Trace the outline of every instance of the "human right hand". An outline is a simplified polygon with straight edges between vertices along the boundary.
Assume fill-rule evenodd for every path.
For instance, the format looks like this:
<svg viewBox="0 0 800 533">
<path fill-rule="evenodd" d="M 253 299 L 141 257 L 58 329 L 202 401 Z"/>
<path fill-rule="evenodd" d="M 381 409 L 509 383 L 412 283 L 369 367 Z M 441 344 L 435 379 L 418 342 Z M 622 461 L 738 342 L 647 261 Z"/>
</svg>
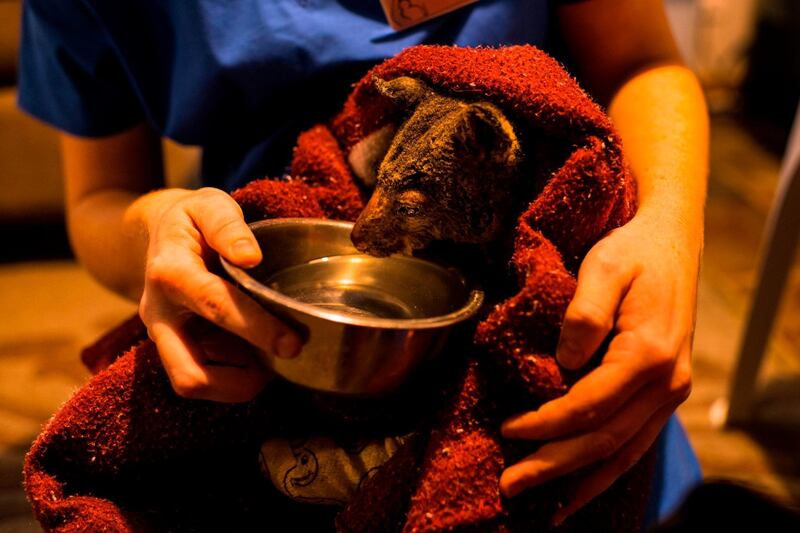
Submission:
<svg viewBox="0 0 800 533">
<path fill-rule="evenodd" d="M 205 188 L 195 191 L 156 191 L 170 196 L 163 209 L 153 211 L 145 223 L 149 236 L 145 271 L 144 290 L 138 311 L 157 347 L 174 390 L 183 397 L 229 402 L 249 401 L 258 394 L 270 378 L 270 374 L 259 361 L 256 351 L 260 350 L 277 357 L 293 357 L 299 352 L 302 342 L 297 334 L 230 283 L 209 271 L 209 266 L 217 261 L 217 255 L 242 268 L 253 267 L 261 261 L 262 255 L 254 236 L 244 221 L 241 209 L 231 197 L 219 189 Z M 218 327 L 202 326 L 203 319 Z"/>
<path fill-rule="evenodd" d="M 544 404 L 536 410 L 520 414 L 506 421 L 500 431 L 508 438 L 548 441 L 532 454 L 505 470 L 500 482 L 502 494 L 512 497 L 526 489 L 567 474 L 571 474 L 565 505 L 558 510 L 552 520 L 557 525 L 608 488 L 646 453 L 675 409 L 688 398 L 691 388 L 691 350 L 696 304 L 696 291 L 702 242 L 702 224 L 678 220 L 671 208 L 654 209 L 643 207 L 631 221 L 607 234 L 587 254 L 579 270 L 577 290 L 566 312 L 557 353 L 558 361 L 563 367 L 574 370 L 585 366 L 595 355 L 610 334 L 611 339 L 599 365 L 577 381 L 565 395 Z"/>
</svg>

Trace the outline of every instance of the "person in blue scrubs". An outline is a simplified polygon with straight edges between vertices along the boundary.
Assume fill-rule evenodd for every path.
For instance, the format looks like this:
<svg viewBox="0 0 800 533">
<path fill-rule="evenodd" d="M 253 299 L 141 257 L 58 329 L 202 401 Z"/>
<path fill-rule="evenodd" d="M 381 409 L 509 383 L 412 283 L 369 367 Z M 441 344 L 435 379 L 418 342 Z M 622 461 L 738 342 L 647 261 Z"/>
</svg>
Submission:
<svg viewBox="0 0 800 533">
<path fill-rule="evenodd" d="M 262 257 L 237 205 L 226 192 L 250 179 L 282 173 L 298 131 L 336 112 L 351 86 L 369 67 L 413 44 L 498 45 L 529 43 L 546 49 L 556 33 L 564 41 L 580 80 L 607 109 L 623 141 L 628 161 L 638 180 L 640 208 L 633 221 L 606 236 L 590 251 L 580 269 L 577 292 L 567 311 L 556 357 L 567 369 L 583 366 L 610 333 L 613 337 L 601 365 L 577 383 L 568 395 L 506 421 L 501 430 L 506 438 L 555 440 L 504 472 L 500 489 L 509 497 L 556 476 L 583 469 L 571 500 L 554 519 L 561 520 L 604 490 L 661 435 L 662 472 L 657 476 L 652 518 L 668 513 L 699 473 L 684 434 L 671 415 L 690 392 L 690 358 L 707 168 L 708 125 L 704 99 L 695 76 L 682 64 L 667 23 L 661 0 L 482 0 L 400 32 L 389 28 L 378 0 L 119 0 L 111 3 L 98 0 L 25 1 L 18 105 L 61 131 L 69 231 L 75 254 L 95 277 L 114 291 L 140 302 L 140 312 L 178 395 L 230 402 L 247 401 L 259 393 L 270 378 L 253 356 L 253 347 L 284 358 L 297 355 L 302 343 L 296 334 L 206 267 L 217 253 L 242 268 L 256 265 Z M 202 190 L 164 188 L 159 136 L 203 148 Z M 186 320 L 198 314 L 246 343 L 231 341 L 225 364 L 207 365 L 203 349 L 186 333 Z"/>
</svg>

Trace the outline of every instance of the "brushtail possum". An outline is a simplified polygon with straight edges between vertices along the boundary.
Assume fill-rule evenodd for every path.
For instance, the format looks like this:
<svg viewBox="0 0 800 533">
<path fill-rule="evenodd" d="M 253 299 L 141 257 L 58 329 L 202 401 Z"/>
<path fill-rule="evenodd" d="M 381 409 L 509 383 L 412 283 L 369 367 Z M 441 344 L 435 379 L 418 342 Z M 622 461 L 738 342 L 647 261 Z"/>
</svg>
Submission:
<svg viewBox="0 0 800 533">
<path fill-rule="evenodd" d="M 409 254 L 436 240 L 449 240 L 460 243 L 486 243 L 495 238 L 512 210 L 522 156 L 521 147 L 513 126 L 498 107 L 488 102 L 474 102 L 436 93 L 419 80 L 409 77 L 401 77 L 389 81 L 375 80 L 378 91 L 404 109 L 408 117 L 388 140 L 388 148 L 378 166 L 374 193 L 353 227 L 351 239 L 358 250 L 376 256 L 385 256 L 397 253 Z"/>
</svg>

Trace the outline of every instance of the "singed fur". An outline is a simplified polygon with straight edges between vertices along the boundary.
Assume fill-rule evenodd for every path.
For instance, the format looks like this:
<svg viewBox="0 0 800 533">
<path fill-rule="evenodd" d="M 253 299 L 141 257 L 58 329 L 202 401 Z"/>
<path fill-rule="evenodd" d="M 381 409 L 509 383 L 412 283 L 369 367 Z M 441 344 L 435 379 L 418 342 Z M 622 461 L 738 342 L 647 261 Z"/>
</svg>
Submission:
<svg viewBox="0 0 800 533">
<path fill-rule="evenodd" d="M 351 237 L 358 250 L 377 256 L 411 252 L 424 247 L 436 240 L 450 240 L 461 243 L 485 243 L 495 238 L 511 210 L 523 153 L 513 127 L 500 109 L 489 102 L 471 102 L 433 92 L 417 79 L 402 77 L 386 82 L 376 81 L 379 91 L 409 110 L 409 116 L 400 126 L 378 168 L 376 186 L 369 202 L 356 223 Z"/>
</svg>

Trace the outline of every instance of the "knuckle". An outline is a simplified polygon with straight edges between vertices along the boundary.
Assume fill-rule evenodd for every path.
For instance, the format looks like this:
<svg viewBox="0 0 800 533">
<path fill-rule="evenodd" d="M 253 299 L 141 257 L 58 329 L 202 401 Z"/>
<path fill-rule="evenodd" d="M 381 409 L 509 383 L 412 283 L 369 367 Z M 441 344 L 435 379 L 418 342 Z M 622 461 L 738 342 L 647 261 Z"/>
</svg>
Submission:
<svg viewBox="0 0 800 533">
<path fill-rule="evenodd" d="M 565 325 L 572 327 L 578 327 L 582 329 L 603 330 L 612 328 L 611 318 L 598 305 L 586 300 L 581 301 L 575 301 L 573 305 L 569 308 L 565 321 Z"/>
<path fill-rule="evenodd" d="M 693 381 L 689 380 L 683 384 L 679 386 L 675 393 L 679 403 L 683 403 L 690 397 L 692 390 L 692 382 Z"/>
<path fill-rule="evenodd" d="M 606 245 L 601 240 L 591 251 L 588 257 L 591 266 L 595 269 L 597 269 L 604 273 L 609 274 L 617 271 L 619 267 L 619 256 L 615 253 Z"/>
<path fill-rule="evenodd" d="M 646 337 L 640 340 L 639 350 L 643 358 L 645 358 L 647 370 L 653 374 L 662 374 L 674 370 L 677 351 L 668 341 L 653 337 Z"/>
<path fill-rule="evenodd" d="M 156 300 L 161 301 L 182 302 L 191 288 L 191 281 L 195 276 L 194 268 L 179 261 L 169 261 L 167 257 L 159 256 L 148 262 L 145 273 L 145 284 L 142 304 L 145 310 L 151 309 Z"/>
<path fill-rule="evenodd" d="M 165 286 L 170 285 L 174 282 L 176 275 L 176 265 L 167 260 L 162 255 L 156 255 L 149 260 L 146 267 L 146 282 L 154 284 L 158 286 Z"/>
<path fill-rule="evenodd" d="M 145 293 L 140 300 L 138 307 L 138 314 L 140 318 L 144 323 L 147 327 L 150 324 L 151 312 L 150 300 L 147 294 Z M 148 334 L 152 340 L 153 337 L 148 330 Z"/>
<path fill-rule="evenodd" d="M 574 411 L 570 418 L 573 420 L 577 421 L 581 428 L 586 428 L 593 427 L 601 421 L 602 417 L 600 412 L 594 405 L 580 405 L 573 408 Z"/>
<path fill-rule="evenodd" d="M 605 431 L 600 431 L 595 436 L 592 443 L 593 453 L 596 457 L 604 459 L 609 457 L 615 453 L 620 446 L 620 441 L 616 436 L 609 432 Z"/>
<path fill-rule="evenodd" d="M 692 389 L 692 383 L 691 370 L 688 365 L 678 365 L 675 370 L 672 387 L 673 394 L 682 404 L 690 396 Z"/>
<path fill-rule="evenodd" d="M 217 188 L 205 186 L 207 187 L 202 187 L 196 190 L 196 196 L 199 198 L 214 198 L 225 194 Z"/>
<path fill-rule="evenodd" d="M 218 286 L 213 279 L 212 281 L 205 282 L 198 286 L 197 292 L 196 303 L 199 313 L 204 317 L 214 323 L 219 324 L 223 321 L 227 313 L 227 307 L 226 302 Z"/>
</svg>

